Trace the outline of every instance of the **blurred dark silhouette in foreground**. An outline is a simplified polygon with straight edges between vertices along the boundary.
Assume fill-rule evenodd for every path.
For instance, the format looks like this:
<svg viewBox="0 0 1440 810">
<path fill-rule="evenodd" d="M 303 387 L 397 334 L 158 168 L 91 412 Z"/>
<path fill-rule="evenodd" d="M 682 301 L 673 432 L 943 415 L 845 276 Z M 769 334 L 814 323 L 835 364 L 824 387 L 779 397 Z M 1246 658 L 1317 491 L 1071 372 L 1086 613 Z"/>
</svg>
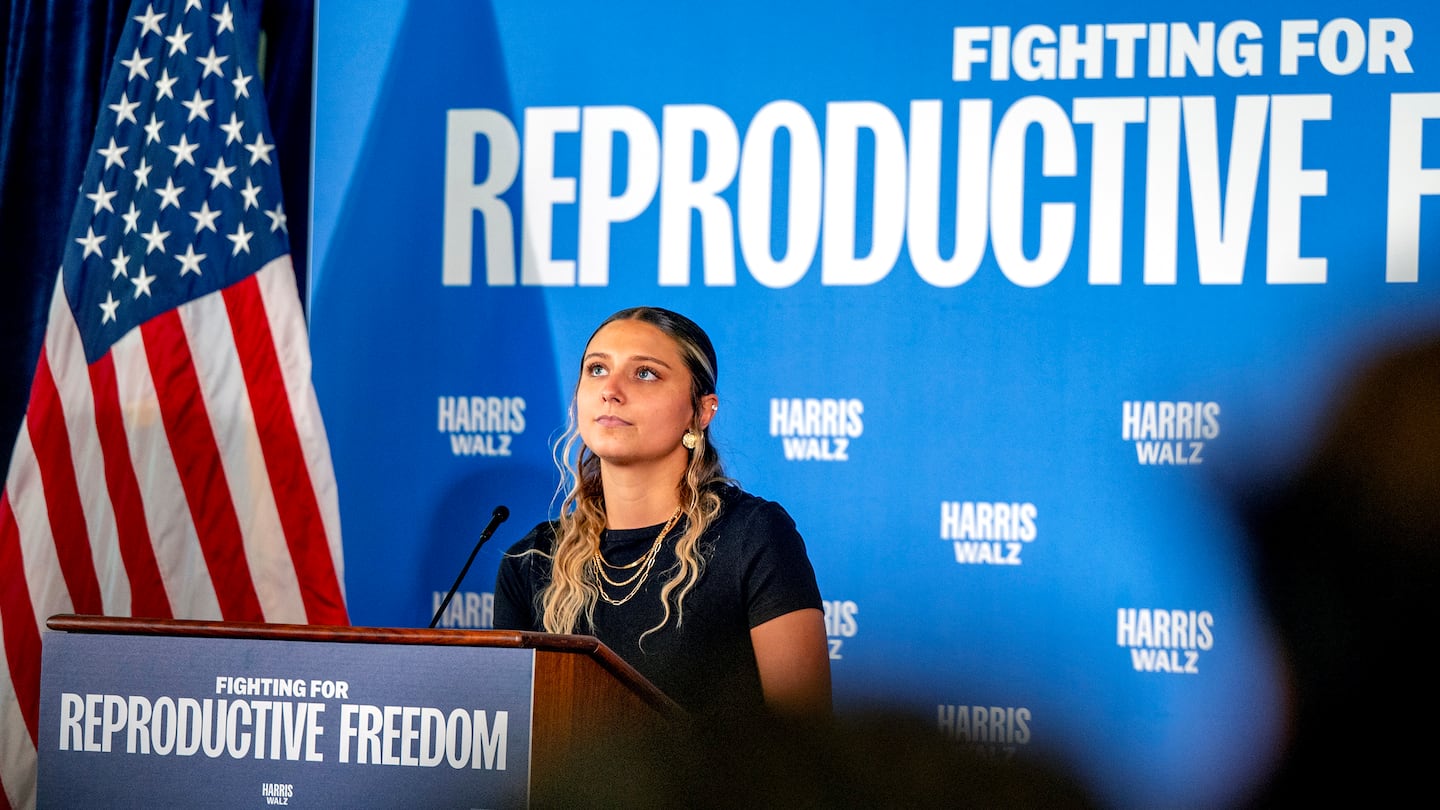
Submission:
<svg viewBox="0 0 1440 810">
<path fill-rule="evenodd" d="M 1306 462 L 1287 480 L 1249 500 L 1243 509 L 1251 536 L 1258 585 L 1284 648 L 1290 694 L 1288 743 L 1271 778 L 1254 799 L 1256 807 L 1282 807 L 1361 796 L 1370 807 L 1426 795 L 1431 784 L 1440 686 L 1431 662 L 1440 607 L 1440 379 L 1440 339 L 1381 356 L 1348 382 Z"/>
<path fill-rule="evenodd" d="M 533 807 L 644 808 L 913 808 L 963 808 L 1087 810 L 1098 806 L 1066 771 L 1025 752 L 1008 758 L 980 755 L 918 720 L 896 714 L 877 713 L 866 717 L 798 725 L 777 720 L 678 731 L 672 736 L 609 741 L 574 758 L 573 779 L 536 789 Z"/>
</svg>

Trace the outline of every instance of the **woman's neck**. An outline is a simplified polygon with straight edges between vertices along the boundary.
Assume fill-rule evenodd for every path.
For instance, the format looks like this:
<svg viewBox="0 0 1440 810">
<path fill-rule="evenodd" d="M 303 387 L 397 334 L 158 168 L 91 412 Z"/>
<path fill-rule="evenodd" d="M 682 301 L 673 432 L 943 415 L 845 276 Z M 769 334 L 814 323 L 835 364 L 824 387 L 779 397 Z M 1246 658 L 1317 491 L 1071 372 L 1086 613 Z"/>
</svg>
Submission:
<svg viewBox="0 0 1440 810">
<path fill-rule="evenodd" d="M 652 526 L 667 521 L 678 508 L 677 484 L 683 471 L 662 468 L 643 470 L 630 467 L 601 466 L 601 479 L 605 502 L 607 529 L 630 529 Z"/>
</svg>

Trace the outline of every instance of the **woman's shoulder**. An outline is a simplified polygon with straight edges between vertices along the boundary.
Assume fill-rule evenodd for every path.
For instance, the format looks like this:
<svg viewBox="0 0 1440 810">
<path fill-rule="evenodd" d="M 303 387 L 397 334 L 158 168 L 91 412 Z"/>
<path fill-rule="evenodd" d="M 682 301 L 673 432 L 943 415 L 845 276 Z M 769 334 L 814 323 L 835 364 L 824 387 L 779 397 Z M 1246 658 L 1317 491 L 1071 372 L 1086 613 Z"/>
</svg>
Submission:
<svg viewBox="0 0 1440 810">
<path fill-rule="evenodd" d="M 743 588 L 770 592 L 772 588 L 798 588 L 818 604 L 819 597 L 805 542 L 795 521 L 781 504 L 733 486 L 721 495 L 724 506 L 717 526 L 713 546 L 713 560 L 720 569 L 734 572 Z"/>
<path fill-rule="evenodd" d="M 546 520 L 537 524 L 526 533 L 523 537 L 511 544 L 508 550 L 508 554 L 517 554 L 532 550 L 550 551 L 553 546 L 556 532 L 556 521 Z"/>
<path fill-rule="evenodd" d="M 793 519 L 781 504 L 750 492 L 733 483 L 719 485 L 716 490 L 722 500 L 722 519 L 733 524 L 748 526 L 759 524 L 766 526 L 776 526 L 793 531 L 795 526 Z"/>
</svg>

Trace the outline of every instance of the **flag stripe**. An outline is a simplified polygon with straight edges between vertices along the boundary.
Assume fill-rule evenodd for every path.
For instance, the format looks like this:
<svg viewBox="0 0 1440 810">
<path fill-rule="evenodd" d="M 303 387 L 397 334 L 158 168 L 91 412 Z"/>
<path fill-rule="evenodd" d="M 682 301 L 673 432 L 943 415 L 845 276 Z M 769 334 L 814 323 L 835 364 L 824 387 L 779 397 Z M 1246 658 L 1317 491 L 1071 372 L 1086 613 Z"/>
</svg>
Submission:
<svg viewBox="0 0 1440 810">
<path fill-rule="evenodd" d="M 341 614 L 335 623 L 345 625 L 343 562 L 337 489 L 326 432 L 311 378 L 311 367 L 305 321 L 291 261 L 287 254 L 271 262 L 256 274 L 286 391 L 305 464 L 323 525 L 335 578 Z"/>
<path fill-rule="evenodd" d="M 31 601 L 31 620 L 38 629 L 50 615 L 75 612 L 60 571 L 56 547 L 50 532 L 48 512 L 43 499 L 28 497 L 17 498 L 17 493 L 44 492 L 28 430 L 22 422 L 12 457 L 10 475 L 6 485 L 13 518 L 19 530 L 19 553 L 24 565 L 23 571 Z"/>
<path fill-rule="evenodd" d="M 27 799 L 34 794 L 37 759 L 37 748 L 22 722 L 0 723 L 0 810 L 26 806 Z M 13 690 L 7 672 L 0 665 L 0 715 L 11 717 L 20 717 L 20 704 Z"/>
<path fill-rule="evenodd" d="M 239 523 L 217 445 L 178 312 L 171 310 L 156 316 L 141 327 L 150 374 L 159 402 L 161 415 L 188 506 L 212 582 L 225 582 L 225 587 L 215 589 L 223 619 L 233 621 L 260 621 L 264 619 L 246 558 Z"/>
<path fill-rule="evenodd" d="M 104 459 L 107 489 L 114 511 L 118 544 L 129 580 L 131 596 L 130 614 L 135 616 L 153 618 L 172 618 L 173 614 L 146 521 L 142 492 L 131 461 L 122 414 L 113 357 L 107 354 L 88 368 L 96 407 L 96 421 Z"/>
<path fill-rule="evenodd" d="M 221 611 L 190 512 L 175 460 L 171 455 L 157 394 L 150 376 L 140 332 L 136 330 L 115 343 L 110 353 L 114 359 L 117 387 L 124 409 L 126 437 L 138 479 L 145 498 L 144 511 L 156 557 L 176 617 L 195 619 L 221 619 Z"/>
<path fill-rule="evenodd" d="M 0 651 L 5 659 L 0 664 L 0 716 L 20 718 L 20 722 L 0 722 L 0 810 L 7 810 L 12 806 L 23 806 L 34 793 L 38 732 L 38 665 L 41 642 L 25 577 L 12 575 L 22 570 L 23 563 L 18 534 L 18 524 L 10 505 L 8 492 L 0 489 L 0 573 L 12 574 L 0 577 Z"/>
<path fill-rule="evenodd" d="M 86 524 L 84 536 L 99 589 L 101 608 L 83 611 L 105 614 L 128 611 L 131 603 L 131 591 L 118 544 L 103 540 L 115 535 L 113 505 L 106 491 L 105 460 L 98 432 L 91 382 L 84 356 L 82 341 L 57 280 L 57 294 L 52 300 L 51 313 L 46 332 L 45 353 L 58 395 L 69 442 L 69 470 L 79 493 L 81 510 L 75 516 Z"/>
<path fill-rule="evenodd" d="M 308 622 L 342 623 L 346 620 L 338 580 L 325 536 L 325 529 L 294 423 L 293 412 L 285 388 L 257 279 L 253 276 L 226 289 L 224 295 L 257 428 L 268 439 L 263 445 L 267 470 L 295 570 L 306 573 L 299 585 Z"/>
<path fill-rule="evenodd" d="M 180 306 L 178 313 L 192 351 L 204 401 L 227 416 L 212 425 L 240 527 L 249 569 L 266 621 L 304 622 L 305 614 L 296 568 L 284 541 L 284 532 L 274 493 L 264 466 L 265 450 L 263 445 L 268 439 L 261 432 L 247 392 L 234 332 L 241 325 L 232 323 L 222 294 L 209 294 Z"/>
<path fill-rule="evenodd" d="M 4 652 L 9 671 L 9 681 L 16 697 L 33 748 L 38 738 L 38 720 L 39 668 L 30 664 L 39 661 L 41 646 L 39 628 L 36 621 L 26 578 L 22 576 L 7 576 L 0 579 L 0 630 L 4 635 Z M 10 505 L 8 493 L 0 493 L 0 571 L 17 572 L 24 570 L 24 561 L 20 543 L 18 525 Z"/>
<path fill-rule="evenodd" d="M 46 494 L 46 505 L 57 551 L 58 563 L 75 610 L 82 613 L 103 614 L 103 604 L 92 558 L 82 504 L 72 464 L 71 445 L 58 390 L 49 365 L 48 352 L 42 352 L 38 359 L 29 412 L 41 418 L 25 420 Z"/>
</svg>

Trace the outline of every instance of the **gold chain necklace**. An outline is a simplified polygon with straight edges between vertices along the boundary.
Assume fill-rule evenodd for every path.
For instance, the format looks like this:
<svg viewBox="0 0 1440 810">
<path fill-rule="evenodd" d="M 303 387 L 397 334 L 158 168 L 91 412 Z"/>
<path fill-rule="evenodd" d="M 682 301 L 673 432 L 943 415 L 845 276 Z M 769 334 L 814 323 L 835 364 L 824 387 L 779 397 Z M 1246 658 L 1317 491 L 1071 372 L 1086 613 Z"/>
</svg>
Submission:
<svg viewBox="0 0 1440 810">
<path fill-rule="evenodd" d="M 662 528 L 649 550 L 643 555 L 631 563 L 624 565 L 614 565 L 604 559 L 597 544 L 592 557 L 592 563 L 602 582 L 598 588 L 599 594 L 607 603 L 616 606 L 623 605 L 635 596 L 643 585 L 656 559 L 664 539 L 677 522 L 682 511 L 678 508 Z M 607 567 L 619 570 L 627 570 L 638 567 L 637 571 L 628 578 L 618 582 L 611 578 L 606 571 Z M 634 586 L 623 598 L 615 598 L 606 593 L 605 584 L 620 588 L 630 586 L 633 582 Z"/>
</svg>

